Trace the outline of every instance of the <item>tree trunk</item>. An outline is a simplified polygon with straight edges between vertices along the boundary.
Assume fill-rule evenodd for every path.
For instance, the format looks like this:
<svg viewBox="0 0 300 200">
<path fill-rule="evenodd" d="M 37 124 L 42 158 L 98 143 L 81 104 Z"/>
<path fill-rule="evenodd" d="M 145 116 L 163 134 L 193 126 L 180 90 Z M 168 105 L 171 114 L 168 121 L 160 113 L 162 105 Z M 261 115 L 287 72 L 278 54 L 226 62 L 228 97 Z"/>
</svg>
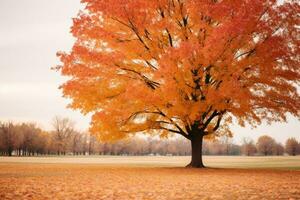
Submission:
<svg viewBox="0 0 300 200">
<path fill-rule="evenodd" d="M 12 156 L 12 151 L 13 151 L 10 147 L 8 150 L 8 155 L 11 156 Z"/>
<path fill-rule="evenodd" d="M 195 134 L 194 134 L 191 140 L 192 155 L 191 162 L 185 167 L 198 168 L 203 168 L 205 167 L 202 160 L 202 153 L 203 135 L 201 133 L 197 133 Z"/>
</svg>

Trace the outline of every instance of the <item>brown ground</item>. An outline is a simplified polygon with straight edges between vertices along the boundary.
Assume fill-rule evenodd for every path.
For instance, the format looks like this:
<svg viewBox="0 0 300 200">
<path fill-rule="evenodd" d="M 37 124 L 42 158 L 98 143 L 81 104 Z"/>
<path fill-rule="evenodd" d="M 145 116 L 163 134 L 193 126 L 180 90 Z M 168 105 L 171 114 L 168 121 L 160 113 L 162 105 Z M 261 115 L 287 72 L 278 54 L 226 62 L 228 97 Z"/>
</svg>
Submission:
<svg viewBox="0 0 300 200">
<path fill-rule="evenodd" d="M 300 199 L 300 171 L 269 170 L 241 169 L 191 169 L 171 167 L 139 167 L 129 166 L 125 167 L 115 166 L 105 166 L 97 164 L 40 164 L 18 163 L 0 163 L 0 199 L 52 199 L 115 199 L 119 200 L 130 199 L 236 199 Z"/>
</svg>

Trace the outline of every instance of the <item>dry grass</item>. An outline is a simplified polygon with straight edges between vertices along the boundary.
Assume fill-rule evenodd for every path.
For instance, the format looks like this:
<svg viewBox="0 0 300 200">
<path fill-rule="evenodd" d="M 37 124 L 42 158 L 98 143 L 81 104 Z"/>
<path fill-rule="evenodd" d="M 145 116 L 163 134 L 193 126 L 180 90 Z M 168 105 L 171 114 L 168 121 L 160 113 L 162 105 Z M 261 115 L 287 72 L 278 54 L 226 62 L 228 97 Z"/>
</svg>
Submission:
<svg viewBox="0 0 300 200">
<path fill-rule="evenodd" d="M 0 158 L 0 199 L 97 199 L 184 199 L 300 199 L 300 171 L 290 170 L 258 169 L 187 169 L 174 166 L 182 166 L 188 158 L 180 157 L 108 157 L 78 158 L 56 158 L 31 158 L 20 159 Z M 236 165 L 240 160 L 240 166 L 245 167 L 250 160 L 246 158 L 218 157 L 217 158 L 208 157 L 205 162 L 218 167 L 225 163 L 228 168 L 230 161 Z M 273 157 L 268 159 L 264 158 L 266 163 L 278 165 L 277 160 L 281 160 L 281 164 L 294 163 L 293 168 L 300 162 L 297 157 L 293 158 L 286 157 L 278 158 Z M 261 158 L 253 158 L 256 162 Z M 289 159 L 284 163 L 281 159 Z M 151 164 L 146 160 L 156 162 Z"/>
<path fill-rule="evenodd" d="M 183 167 L 188 164 L 190 160 L 190 156 L 75 156 L 77 157 L 69 156 L 63 156 L 59 157 L 56 156 L 52 157 L 0 157 L 0 163 L 42 163 L 83 164 L 98 164 L 112 166 L 127 166 L 150 167 Z M 204 162 L 206 166 L 216 168 L 266 168 L 287 169 L 300 170 L 300 156 L 281 156 L 259 157 L 228 156 L 204 156 Z"/>
</svg>

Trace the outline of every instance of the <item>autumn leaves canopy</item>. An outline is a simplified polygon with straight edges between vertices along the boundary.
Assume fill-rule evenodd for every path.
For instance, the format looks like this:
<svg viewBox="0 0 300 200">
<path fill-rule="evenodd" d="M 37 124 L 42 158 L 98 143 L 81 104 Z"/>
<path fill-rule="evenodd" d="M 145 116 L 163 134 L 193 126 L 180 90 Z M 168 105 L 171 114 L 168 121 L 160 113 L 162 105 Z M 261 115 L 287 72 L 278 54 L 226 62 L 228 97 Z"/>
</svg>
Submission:
<svg viewBox="0 0 300 200">
<path fill-rule="evenodd" d="M 296 86 L 300 81 L 299 58 L 299 28 L 300 20 L 299 15 L 300 7 L 295 0 L 280 4 L 273 0 L 133 0 L 81 0 L 86 6 L 74 20 L 71 31 L 76 41 L 70 53 L 59 53 L 62 65 L 57 67 L 64 76 L 71 78 L 61 86 L 65 97 L 72 99 L 71 107 L 85 113 L 92 113 L 91 131 L 103 140 L 115 140 L 140 132 L 165 136 L 171 133 L 178 133 L 189 139 L 195 134 L 212 135 L 231 134 L 228 126 L 235 118 L 242 126 L 246 122 L 252 125 L 260 124 L 261 120 L 274 121 L 284 121 L 288 112 L 295 116 L 300 116 L 300 100 Z"/>
</svg>

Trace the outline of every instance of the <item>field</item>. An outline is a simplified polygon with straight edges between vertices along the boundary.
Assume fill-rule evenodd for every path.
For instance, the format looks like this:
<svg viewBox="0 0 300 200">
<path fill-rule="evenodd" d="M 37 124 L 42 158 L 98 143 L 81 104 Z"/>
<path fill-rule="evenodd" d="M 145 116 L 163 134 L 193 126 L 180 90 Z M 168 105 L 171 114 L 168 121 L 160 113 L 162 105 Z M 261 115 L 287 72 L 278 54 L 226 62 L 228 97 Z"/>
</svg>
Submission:
<svg viewBox="0 0 300 200">
<path fill-rule="evenodd" d="M 209 169 L 188 169 L 183 167 L 188 161 L 190 157 L 126 157 L 96 156 L 94 157 L 42 157 L 32 158 L 0 157 L 0 199 L 117 199 L 213 199 L 300 199 L 300 157 L 205 157 L 204 160 Z"/>
</svg>

